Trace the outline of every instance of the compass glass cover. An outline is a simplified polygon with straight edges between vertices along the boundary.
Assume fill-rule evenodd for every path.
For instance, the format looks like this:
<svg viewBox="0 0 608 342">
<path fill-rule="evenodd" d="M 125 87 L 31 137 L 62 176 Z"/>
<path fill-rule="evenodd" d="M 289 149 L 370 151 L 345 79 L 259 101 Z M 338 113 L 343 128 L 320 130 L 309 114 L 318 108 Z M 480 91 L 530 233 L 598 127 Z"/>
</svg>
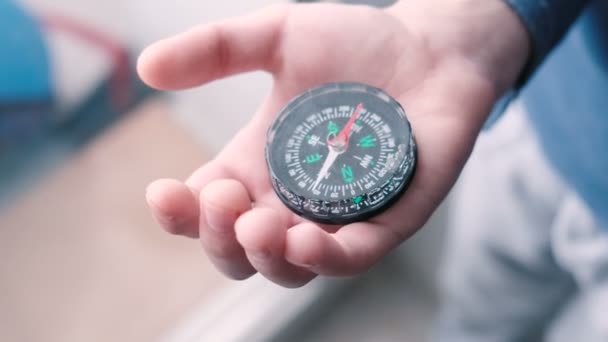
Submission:
<svg viewBox="0 0 608 342">
<path fill-rule="evenodd" d="M 411 128 L 404 111 L 398 102 L 380 89 L 357 83 L 330 83 L 309 90 L 295 98 L 283 109 L 269 130 L 266 151 L 266 156 L 275 192 L 290 209 L 301 215 L 318 222 L 342 224 L 366 219 L 388 208 L 403 193 L 413 174 L 416 156 L 416 150 Z"/>
</svg>

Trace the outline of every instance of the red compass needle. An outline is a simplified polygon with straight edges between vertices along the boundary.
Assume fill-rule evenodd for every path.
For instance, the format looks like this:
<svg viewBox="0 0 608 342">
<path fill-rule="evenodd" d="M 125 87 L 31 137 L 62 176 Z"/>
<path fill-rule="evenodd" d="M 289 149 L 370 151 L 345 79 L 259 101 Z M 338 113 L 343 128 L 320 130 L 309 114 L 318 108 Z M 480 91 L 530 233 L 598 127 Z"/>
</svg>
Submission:
<svg viewBox="0 0 608 342">
<path fill-rule="evenodd" d="M 349 139 L 350 133 L 352 126 L 358 117 L 358 116 L 360 112 L 363 107 L 363 103 L 359 103 L 348 121 L 341 131 L 333 138 L 329 140 L 329 144 L 333 144 L 339 141 L 343 143 L 343 144 L 347 144 Z"/>
</svg>

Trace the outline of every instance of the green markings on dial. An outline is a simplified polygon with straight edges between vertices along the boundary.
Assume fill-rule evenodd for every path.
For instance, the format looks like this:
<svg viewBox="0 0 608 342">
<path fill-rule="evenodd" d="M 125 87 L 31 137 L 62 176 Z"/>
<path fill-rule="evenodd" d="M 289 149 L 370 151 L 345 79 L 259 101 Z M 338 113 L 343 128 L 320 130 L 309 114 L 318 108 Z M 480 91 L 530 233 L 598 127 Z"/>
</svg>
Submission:
<svg viewBox="0 0 608 342">
<path fill-rule="evenodd" d="M 353 202 L 356 204 L 358 204 L 362 202 L 363 198 L 363 196 L 359 195 L 361 196 L 358 196 L 354 198 L 353 197 Z"/>
<path fill-rule="evenodd" d="M 340 129 L 336 123 L 332 121 L 331 120 L 328 124 L 327 128 L 330 134 L 336 135 L 338 134 Z"/>
<path fill-rule="evenodd" d="M 321 155 L 318 153 L 314 153 L 316 154 L 307 155 L 305 158 L 305 163 L 312 164 L 320 161 L 321 159 Z"/>
<path fill-rule="evenodd" d="M 359 140 L 359 146 L 367 148 L 376 146 L 375 140 L 376 140 L 371 134 L 363 137 Z"/>
<path fill-rule="evenodd" d="M 352 183 L 354 180 L 353 171 L 352 167 L 348 165 L 344 165 L 343 167 L 342 165 L 341 171 L 343 180 L 347 183 Z"/>
</svg>

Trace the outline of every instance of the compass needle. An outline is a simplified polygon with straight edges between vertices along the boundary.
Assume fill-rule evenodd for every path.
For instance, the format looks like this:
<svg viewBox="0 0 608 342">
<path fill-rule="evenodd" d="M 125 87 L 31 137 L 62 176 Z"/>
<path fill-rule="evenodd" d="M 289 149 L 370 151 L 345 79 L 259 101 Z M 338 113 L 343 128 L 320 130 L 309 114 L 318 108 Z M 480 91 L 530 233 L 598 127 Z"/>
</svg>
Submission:
<svg viewBox="0 0 608 342">
<path fill-rule="evenodd" d="M 339 153 L 330 149 L 328 156 L 325 161 L 320 171 L 314 184 L 313 189 L 315 189 L 323 178 L 325 178 L 329 170 L 337 158 L 339 154 Z"/>
</svg>

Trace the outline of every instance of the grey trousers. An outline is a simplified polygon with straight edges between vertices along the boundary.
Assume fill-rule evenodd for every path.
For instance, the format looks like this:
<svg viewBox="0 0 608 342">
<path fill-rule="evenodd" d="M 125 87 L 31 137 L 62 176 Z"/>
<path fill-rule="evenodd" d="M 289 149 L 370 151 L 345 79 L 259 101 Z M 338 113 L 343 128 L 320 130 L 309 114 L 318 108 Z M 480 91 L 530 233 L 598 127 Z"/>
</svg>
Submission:
<svg viewBox="0 0 608 342">
<path fill-rule="evenodd" d="M 438 341 L 570 341 L 581 342 L 608 341 L 608 227 L 600 227 L 585 204 L 554 171 L 544 158 L 535 136 L 528 124 L 524 108 L 515 102 L 493 128 L 481 135 L 457 187 L 450 213 L 450 224 L 441 275 L 442 307 L 434 338 Z"/>
</svg>

